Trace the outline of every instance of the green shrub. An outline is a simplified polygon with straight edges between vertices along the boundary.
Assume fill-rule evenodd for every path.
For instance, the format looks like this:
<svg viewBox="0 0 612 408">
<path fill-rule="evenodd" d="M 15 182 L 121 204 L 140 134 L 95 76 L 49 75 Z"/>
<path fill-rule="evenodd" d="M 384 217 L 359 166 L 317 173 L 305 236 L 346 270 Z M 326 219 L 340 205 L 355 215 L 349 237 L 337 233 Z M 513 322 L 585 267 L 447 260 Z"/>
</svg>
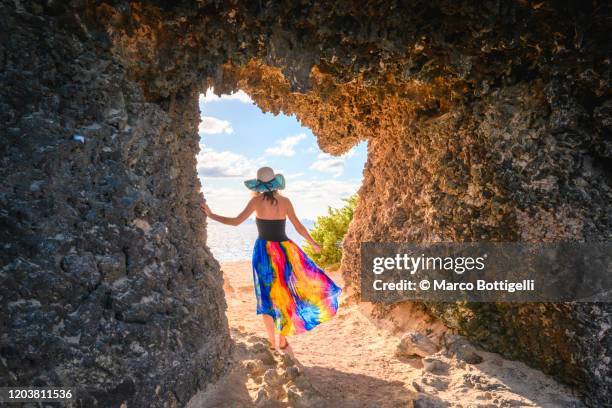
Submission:
<svg viewBox="0 0 612 408">
<path fill-rule="evenodd" d="M 347 203 L 344 207 L 337 209 L 328 207 L 328 215 L 317 217 L 313 229 L 309 231 L 313 238 L 321 247 L 321 251 L 317 254 L 308 242 L 303 247 L 304 251 L 322 268 L 334 269 L 339 267 L 342 254 L 342 241 L 348 229 L 348 227 L 352 219 L 357 200 L 357 195 L 354 195 L 349 198 L 342 200 Z"/>
</svg>

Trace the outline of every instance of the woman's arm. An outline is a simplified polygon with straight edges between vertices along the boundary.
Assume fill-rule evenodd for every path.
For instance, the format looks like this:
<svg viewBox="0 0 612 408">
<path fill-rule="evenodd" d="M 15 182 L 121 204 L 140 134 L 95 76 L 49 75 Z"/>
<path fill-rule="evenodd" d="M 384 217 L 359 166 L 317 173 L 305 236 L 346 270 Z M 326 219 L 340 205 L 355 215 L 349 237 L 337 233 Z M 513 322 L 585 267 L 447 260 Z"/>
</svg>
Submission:
<svg viewBox="0 0 612 408">
<path fill-rule="evenodd" d="M 298 233 L 307 240 L 316 252 L 320 252 L 320 247 L 318 243 L 313 239 L 306 228 L 305 228 L 296 215 L 293 207 L 291 201 L 287 199 L 288 206 L 287 210 L 287 214 L 289 219 L 295 228 Z"/>
<path fill-rule="evenodd" d="M 253 212 L 255 208 L 254 203 L 254 197 L 248 203 L 244 209 L 238 216 L 234 217 L 227 217 L 215 214 L 210 209 L 206 203 L 202 203 L 200 207 L 201 211 L 205 213 L 209 217 L 214 220 L 227 225 L 237 226 L 247 219 Z"/>
</svg>

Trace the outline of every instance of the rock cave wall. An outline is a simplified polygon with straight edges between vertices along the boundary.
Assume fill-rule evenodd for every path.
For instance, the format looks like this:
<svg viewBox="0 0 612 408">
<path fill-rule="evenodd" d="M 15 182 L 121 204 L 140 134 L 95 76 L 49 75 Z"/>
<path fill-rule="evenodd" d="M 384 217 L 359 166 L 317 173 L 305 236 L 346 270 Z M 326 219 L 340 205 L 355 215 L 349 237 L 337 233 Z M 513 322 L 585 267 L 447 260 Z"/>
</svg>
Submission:
<svg viewBox="0 0 612 408">
<path fill-rule="evenodd" d="M 451 241 L 608 241 L 612 234 L 611 162 L 608 27 L 609 10 L 604 2 L 310 2 L 306 1 L 270 2 L 3 2 L 2 7 L 2 46 L 3 88 L 1 95 L 3 126 L 2 240 L 5 244 L 2 297 L 5 329 L 0 350 L 6 363 L 2 379 L 49 382 L 79 380 L 94 384 L 89 394 L 103 402 L 111 398 L 179 404 L 223 371 L 223 359 L 229 348 L 218 267 L 205 246 L 204 220 L 196 210 L 200 198 L 194 158 L 197 151 L 197 94 L 212 85 L 219 94 L 244 89 L 264 111 L 292 113 L 317 136 L 321 149 L 339 155 L 361 140 L 368 140 L 368 157 L 357 210 L 346 239 L 342 270 L 357 298 L 359 283 L 359 243 L 365 240 L 424 242 Z M 485 347 L 522 360 L 574 385 L 594 407 L 611 402 L 612 309 L 606 304 L 425 304 L 430 312 Z M 85 144 L 72 140 L 74 134 L 85 136 Z"/>
<path fill-rule="evenodd" d="M 223 372 L 230 349 L 221 274 L 217 263 L 206 247 L 205 218 L 198 209 L 201 198 L 195 155 L 199 147 L 197 89 L 188 89 L 151 103 L 139 84 L 129 78 L 127 65 L 105 37 L 87 28 L 77 14 L 59 14 L 32 3 L 17 11 L 11 2 L 3 2 L 0 9 L 2 86 L 0 100 L 2 143 L 0 235 L 2 241 L 0 283 L 0 386 L 76 386 L 81 407 L 117 407 L 126 402 L 128 407 L 183 406 L 192 395 Z"/>
</svg>

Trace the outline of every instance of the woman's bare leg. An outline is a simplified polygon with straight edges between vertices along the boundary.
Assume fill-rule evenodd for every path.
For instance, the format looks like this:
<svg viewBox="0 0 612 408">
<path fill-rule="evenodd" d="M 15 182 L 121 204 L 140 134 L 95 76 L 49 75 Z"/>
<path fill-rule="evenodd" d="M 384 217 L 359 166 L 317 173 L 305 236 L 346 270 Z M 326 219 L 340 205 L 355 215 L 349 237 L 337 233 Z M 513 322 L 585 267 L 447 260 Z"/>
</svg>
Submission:
<svg viewBox="0 0 612 408">
<path fill-rule="evenodd" d="M 275 326 L 273 318 L 269 315 L 265 314 L 262 315 L 263 318 L 263 322 L 266 329 L 269 340 L 272 347 L 276 347 L 275 336 Z"/>
<path fill-rule="evenodd" d="M 286 346 L 287 342 L 286 337 L 282 335 L 279 334 L 279 347 L 283 348 L 284 347 Z"/>
</svg>

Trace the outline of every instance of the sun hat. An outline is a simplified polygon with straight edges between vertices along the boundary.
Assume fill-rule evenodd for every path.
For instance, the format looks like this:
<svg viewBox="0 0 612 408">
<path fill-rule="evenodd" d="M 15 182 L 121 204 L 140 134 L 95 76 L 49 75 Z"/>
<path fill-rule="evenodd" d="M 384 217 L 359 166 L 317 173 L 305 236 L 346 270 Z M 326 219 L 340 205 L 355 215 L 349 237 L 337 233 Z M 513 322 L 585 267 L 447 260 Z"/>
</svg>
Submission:
<svg viewBox="0 0 612 408">
<path fill-rule="evenodd" d="M 257 170 L 257 177 L 253 179 L 246 180 L 244 183 L 247 188 L 254 191 L 259 192 L 273 191 L 277 190 L 281 190 L 285 188 L 285 180 L 283 174 L 275 174 L 273 169 L 270 167 L 262 167 Z"/>
</svg>

